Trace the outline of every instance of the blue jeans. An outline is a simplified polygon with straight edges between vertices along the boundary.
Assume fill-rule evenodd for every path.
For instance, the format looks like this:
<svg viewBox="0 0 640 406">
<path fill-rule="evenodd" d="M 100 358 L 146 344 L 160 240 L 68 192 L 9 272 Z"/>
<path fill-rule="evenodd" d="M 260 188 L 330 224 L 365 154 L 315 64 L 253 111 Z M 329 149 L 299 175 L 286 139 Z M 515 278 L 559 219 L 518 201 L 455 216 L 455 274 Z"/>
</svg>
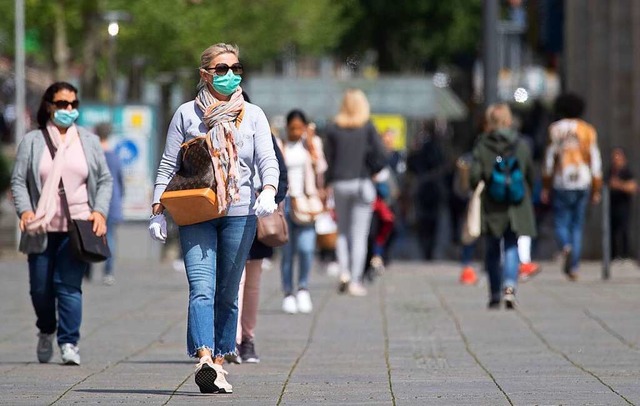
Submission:
<svg viewBox="0 0 640 406">
<path fill-rule="evenodd" d="M 561 250 L 571 246 L 572 251 L 571 256 L 571 266 L 573 272 L 577 269 L 581 255 L 582 234 L 586 210 L 589 199 L 590 190 L 560 190 L 554 189 L 553 204 L 555 227 L 555 232 L 558 245 Z"/>
<path fill-rule="evenodd" d="M 492 236 L 487 236 L 485 242 L 486 246 L 485 265 L 489 278 L 490 297 L 492 301 L 497 301 L 501 299 L 501 293 L 503 289 L 510 287 L 515 289 L 517 285 L 519 262 L 517 242 L 517 237 L 515 233 L 509 229 L 504 234 L 501 238 Z M 503 245 L 504 254 L 502 257 L 501 242 Z"/>
<path fill-rule="evenodd" d="M 180 239 L 189 287 L 189 299 L 187 333 L 187 348 L 189 356 L 196 357 L 198 350 L 209 349 L 214 357 L 235 353 L 235 342 L 238 314 L 238 296 L 239 284 L 248 253 L 256 233 L 256 216 L 238 216 L 236 217 L 223 217 L 192 225 L 179 227 Z"/>
<path fill-rule="evenodd" d="M 463 244 L 462 247 L 461 258 L 461 262 L 463 267 L 471 266 L 476 246 L 476 242 L 474 242 L 470 244 Z"/>
<path fill-rule="evenodd" d="M 57 341 L 59 345 L 68 343 L 77 344 L 80 337 L 80 328 L 82 316 L 82 295 L 81 284 L 84 275 L 90 264 L 76 259 L 70 251 L 68 233 L 48 233 L 48 241 L 46 250 L 41 254 L 28 254 L 30 290 L 31 299 L 37 316 L 36 325 L 41 333 L 51 334 L 57 331 Z"/>
<path fill-rule="evenodd" d="M 104 274 L 107 275 L 113 275 L 113 265 L 115 261 L 115 256 L 117 252 L 116 242 L 116 228 L 118 223 L 111 222 L 107 221 L 107 232 L 106 236 L 109 247 L 111 252 L 111 256 L 105 261 Z"/>
<path fill-rule="evenodd" d="M 288 198 L 285 211 L 289 229 L 289 242 L 282 247 L 281 278 L 283 291 L 285 295 L 290 295 L 294 293 L 293 280 L 293 268 L 294 258 L 297 253 L 299 261 L 298 289 L 308 289 L 308 282 L 310 270 L 313 264 L 316 241 L 316 234 L 314 225 L 299 225 L 293 222 L 290 215 L 290 207 Z"/>
</svg>

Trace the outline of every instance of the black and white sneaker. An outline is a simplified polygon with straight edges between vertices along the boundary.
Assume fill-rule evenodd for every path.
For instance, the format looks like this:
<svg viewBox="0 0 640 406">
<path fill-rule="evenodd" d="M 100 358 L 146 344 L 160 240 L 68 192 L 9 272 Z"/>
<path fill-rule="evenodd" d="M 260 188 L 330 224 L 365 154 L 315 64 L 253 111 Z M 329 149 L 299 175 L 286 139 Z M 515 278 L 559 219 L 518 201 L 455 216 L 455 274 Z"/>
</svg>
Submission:
<svg viewBox="0 0 640 406">
<path fill-rule="evenodd" d="M 505 304 L 505 308 L 508 309 L 515 309 L 516 303 L 515 293 L 515 289 L 512 287 L 506 287 L 504 291 L 503 299 Z"/>
<path fill-rule="evenodd" d="M 221 365 L 215 364 L 209 355 L 201 358 L 199 363 L 196 366 L 195 381 L 199 388 L 201 393 L 232 393 L 232 385 L 227 382 L 225 377 L 228 373 L 223 369 Z"/>
<path fill-rule="evenodd" d="M 225 360 L 226 361 L 231 364 L 231 363 L 236 364 L 240 364 L 242 363 L 242 359 L 240 355 L 238 347 L 236 347 L 235 355 L 233 352 L 224 356 Z"/>
<path fill-rule="evenodd" d="M 253 340 L 243 340 L 239 347 L 239 352 L 243 362 L 248 363 L 258 363 L 261 361 L 255 351 L 255 346 Z"/>
</svg>

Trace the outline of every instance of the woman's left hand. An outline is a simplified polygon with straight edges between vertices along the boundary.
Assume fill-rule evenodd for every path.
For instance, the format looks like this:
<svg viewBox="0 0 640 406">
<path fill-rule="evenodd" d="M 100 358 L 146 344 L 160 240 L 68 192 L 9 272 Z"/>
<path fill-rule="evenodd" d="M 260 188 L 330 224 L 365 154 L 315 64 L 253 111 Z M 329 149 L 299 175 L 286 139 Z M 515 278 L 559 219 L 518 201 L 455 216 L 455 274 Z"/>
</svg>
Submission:
<svg viewBox="0 0 640 406">
<path fill-rule="evenodd" d="M 93 222 L 93 231 L 99 238 L 106 234 L 107 229 L 105 217 L 99 212 L 95 211 L 89 216 L 88 220 Z"/>
<path fill-rule="evenodd" d="M 253 208 L 255 213 L 258 217 L 265 217 L 273 213 L 277 209 L 277 205 L 275 202 L 275 188 L 268 186 L 263 189 L 256 200 L 255 204 Z"/>
</svg>

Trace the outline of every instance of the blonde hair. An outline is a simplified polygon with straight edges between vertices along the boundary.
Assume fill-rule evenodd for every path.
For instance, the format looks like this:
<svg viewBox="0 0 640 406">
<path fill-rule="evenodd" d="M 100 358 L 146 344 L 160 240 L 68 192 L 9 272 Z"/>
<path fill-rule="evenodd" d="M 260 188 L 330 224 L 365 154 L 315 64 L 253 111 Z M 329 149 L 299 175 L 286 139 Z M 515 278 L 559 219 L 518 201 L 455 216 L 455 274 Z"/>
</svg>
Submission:
<svg viewBox="0 0 640 406">
<path fill-rule="evenodd" d="M 227 53 L 231 53 L 239 58 L 239 49 L 237 45 L 233 44 L 222 43 L 218 43 L 210 46 L 202 52 L 200 59 L 200 69 L 204 69 L 208 68 L 211 62 L 218 56 Z M 206 85 L 201 78 L 198 85 L 198 89 Z"/>
<path fill-rule="evenodd" d="M 366 96 L 360 89 L 347 89 L 344 94 L 341 106 L 339 113 L 335 116 L 334 121 L 338 126 L 345 128 L 356 128 L 364 126 L 368 121 L 370 117 L 370 106 Z"/>
<path fill-rule="evenodd" d="M 510 109 L 508 105 L 504 103 L 496 103 L 498 104 L 493 104 L 488 107 L 485 114 L 486 126 L 488 131 L 492 131 L 511 127 L 512 123 L 512 114 Z"/>
</svg>

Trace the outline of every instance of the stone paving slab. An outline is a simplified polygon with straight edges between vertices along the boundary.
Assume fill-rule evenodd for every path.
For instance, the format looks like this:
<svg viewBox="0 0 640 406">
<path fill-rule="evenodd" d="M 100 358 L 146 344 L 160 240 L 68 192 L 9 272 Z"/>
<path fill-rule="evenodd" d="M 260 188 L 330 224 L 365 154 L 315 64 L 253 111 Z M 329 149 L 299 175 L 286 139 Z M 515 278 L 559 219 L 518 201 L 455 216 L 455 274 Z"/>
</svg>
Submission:
<svg viewBox="0 0 640 406">
<path fill-rule="evenodd" d="M 519 310 L 486 310 L 486 280 L 472 288 L 457 284 L 458 265 L 450 263 L 395 263 L 362 299 L 337 294 L 335 281 L 319 272 L 313 272 L 311 287 L 315 309 L 310 315 L 285 315 L 281 311 L 278 269 L 264 271 L 256 346 L 262 361 L 259 365 L 228 365 L 229 379 L 234 386 L 233 395 L 202 395 L 193 381 L 193 362 L 185 354 L 187 291 L 185 275 L 165 265 L 135 261 L 121 263 L 116 275 L 118 284 L 107 288 L 96 281 L 84 284 L 85 304 L 81 343 L 82 367 L 59 366 L 59 354 L 51 364 L 39 365 L 35 357 L 36 331 L 29 297 L 26 262 L 20 259 L 0 261 L 0 405 L 126 404 L 177 405 L 219 404 L 250 405 L 276 404 L 399 405 L 640 405 L 640 270 L 630 263 L 615 265 L 612 281 L 602 282 L 598 263 L 585 264 L 579 283 L 566 282 L 555 263 L 544 263 L 544 272 L 518 289 Z"/>
</svg>

